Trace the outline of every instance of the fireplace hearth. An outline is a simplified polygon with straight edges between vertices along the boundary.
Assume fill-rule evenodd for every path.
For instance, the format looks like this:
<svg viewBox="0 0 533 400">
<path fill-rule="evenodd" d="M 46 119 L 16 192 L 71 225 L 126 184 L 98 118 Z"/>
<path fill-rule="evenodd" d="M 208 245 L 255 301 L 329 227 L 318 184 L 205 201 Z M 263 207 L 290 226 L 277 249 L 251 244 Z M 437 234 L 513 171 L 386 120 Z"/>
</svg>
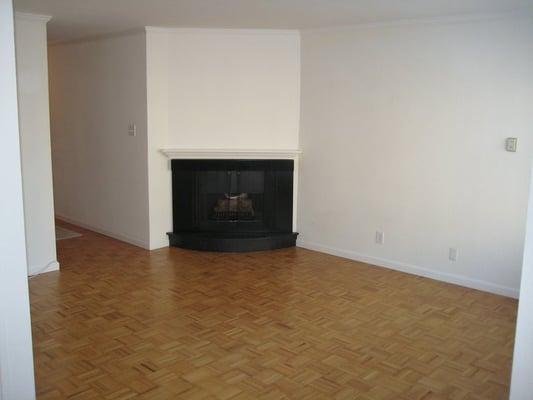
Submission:
<svg viewBox="0 0 533 400">
<path fill-rule="evenodd" d="M 172 161 L 173 214 L 173 232 L 168 233 L 170 245 L 191 249 L 209 251 L 243 252 L 281 248 L 294 246 L 298 234 L 292 231 L 294 162 L 290 160 L 176 160 Z"/>
</svg>

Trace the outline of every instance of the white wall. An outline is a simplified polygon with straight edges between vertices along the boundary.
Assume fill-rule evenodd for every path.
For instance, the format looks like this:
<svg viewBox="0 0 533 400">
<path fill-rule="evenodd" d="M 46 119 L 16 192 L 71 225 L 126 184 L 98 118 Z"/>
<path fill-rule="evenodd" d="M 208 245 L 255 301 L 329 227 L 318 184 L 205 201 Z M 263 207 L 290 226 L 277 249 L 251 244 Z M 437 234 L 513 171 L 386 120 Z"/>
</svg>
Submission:
<svg viewBox="0 0 533 400">
<path fill-rule="evenodd" d="M 21 167 L 18 120 L 13 18 L 12 0 L 0 0 L 0 74 L 0 134 L 3 142 L 0 148 L 0 182 L 2 182 L 2 194 L 0 198 L 0 375 L 0 398 L 4 400 L 35 400 L 35 390 L 33 370 L 32 347 L 28 291 L 23 205 Z"/>
<path fill-rule="evenodd" d="M 171 191 L 171 177 L 167 158 L 158 151 L 164 147 L 206 149 L 297 149 L 299 144 L 299 87 L 300 79 L 299 34 L 294 31 L 172 29 L 171 29 L 147 28 L 148 139 L 150 202 L 150 248 L 168 246 L 167 232 L 172 230 Z"/>
<path fill-rule="evenodd" d="M 530 311 L 533 306 L 533 172 L 531 178 L 528 214 L 527 219 L 527 229 L 520 290 L 520 296 L 513 363 L 512 379 L 510 400 L 530 400 L 532 391 L 531 380 L 531 372 L 533 368 L 533 313 Z"/>
<path fill-rule="evenodd" d="M 144 247 L 149 246 L 148 229 L 147 138 L 146 119 L 146 47 L 144 31 L 133 34 L 117 36 L 88 41 L 51 46 L 49 50 L 53 163 L 56 213 L 60 218 Z M 129 123 L 137 124 L 137 137 L 127 135 Z"/>
<path fill-rule="evenodd" d="M 298 223 L 302 246 L 516 297 L 519 287 L 530 162 L 533 148 L 533 79 L 533 24 L 531 18 L 494 19 L 474 21 L 437 20 L 414 23 L 380 24 L 350 28 L 307 31 L 302 33 L 302 151 Z M 509 136 L 519 137 L 519 152 L 511 153 L 504 151 L 504 139 Z M 376 230 L 385 232 L 385 245 L 375 245 Z M 458 248 L 458 262 L 448 261 L 449 247 Z"/>
<path fill-rule="evenodd" d="M 56 253 L 52 167 L 51 158 L 48 81 L 46 24 L 50 18 L 45 16 L 16 13 L 15 30 L 18 84 L 20 136 L 23 180 L 24 206 L 28 271 L 30 275 L 59 269 Z"/>
</svg>

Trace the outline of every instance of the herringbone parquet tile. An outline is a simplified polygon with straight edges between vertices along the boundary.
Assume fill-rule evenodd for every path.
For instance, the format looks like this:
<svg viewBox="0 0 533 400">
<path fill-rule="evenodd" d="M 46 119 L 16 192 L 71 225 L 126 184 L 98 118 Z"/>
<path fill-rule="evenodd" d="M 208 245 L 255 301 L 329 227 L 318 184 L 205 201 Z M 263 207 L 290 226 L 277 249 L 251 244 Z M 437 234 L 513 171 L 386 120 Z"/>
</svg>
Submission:
<svg viewBox="0 0 533 400">
<path fill-rule="evenodd" d="M 83 237 L 57 242 L 62 271 L 39 276 L 30 281 L 38 400 L 61 399 L 136 399 L 157 400 L 180 399 L 235 399 L 462 400 L 507 399 L 517 302 L 513 300 L 301 249 L 245 254 L 219 254 L 188 251 L 173 248 L 150 252 L 84 230 Z"/>
</svg>

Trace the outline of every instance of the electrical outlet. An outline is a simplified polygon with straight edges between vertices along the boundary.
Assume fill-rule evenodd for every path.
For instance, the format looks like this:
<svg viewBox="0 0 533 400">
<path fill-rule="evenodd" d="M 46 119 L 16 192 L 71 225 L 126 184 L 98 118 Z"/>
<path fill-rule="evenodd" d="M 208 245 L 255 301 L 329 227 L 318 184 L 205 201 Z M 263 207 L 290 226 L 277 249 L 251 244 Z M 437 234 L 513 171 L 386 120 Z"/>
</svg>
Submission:
<svg viewBox="0 0 533 400">
<path fill-rule="evenodd" d="M 380 231 L 376 231 L 375 240 L 376 243 L 382 245 L 384 244 L 384 232 Z"/>
<path fill-rule="evenodd" d="M 516 152 L 517 150 L 518 138 L 514 137 L 510 137 L 506 139 L 505 145 L 506 151 L 511 152 Z"/>
<path fill-rule="evenodd" d="M 458 252 L 457 248 L 449 248 L 449 260 L 453 262 L 456 262 L 458 257 Z"/>
</svg>

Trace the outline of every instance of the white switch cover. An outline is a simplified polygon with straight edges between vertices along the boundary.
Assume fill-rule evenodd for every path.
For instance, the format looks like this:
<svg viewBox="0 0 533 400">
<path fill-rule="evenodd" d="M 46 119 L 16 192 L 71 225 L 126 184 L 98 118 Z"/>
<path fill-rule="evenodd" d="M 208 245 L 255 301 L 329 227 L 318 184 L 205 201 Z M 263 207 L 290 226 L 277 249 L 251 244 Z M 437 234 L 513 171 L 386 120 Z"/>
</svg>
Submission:
<svg viewBox="0 0 533 400">
<path fill-rule="evenodd" d="M 506 151 L 511 152 L 516 152 L 517 150 L 517 144 L 518 138 L 512 137 L 510 137 L 506 139 Z"/>
<path fill-rule="evenodd" d="M 129 124 L 128 127 L 128 135 L 131 136 L 136 136 L 136 125 L 134 124 Z"/>
<path fill-rule="evenodd" d="M 384 243 L 384 232 L 380 231 L 376 231 L 376 233 L 375 240 L 377 244 L 379 244 L 383 245 Z"/>
</svg>

